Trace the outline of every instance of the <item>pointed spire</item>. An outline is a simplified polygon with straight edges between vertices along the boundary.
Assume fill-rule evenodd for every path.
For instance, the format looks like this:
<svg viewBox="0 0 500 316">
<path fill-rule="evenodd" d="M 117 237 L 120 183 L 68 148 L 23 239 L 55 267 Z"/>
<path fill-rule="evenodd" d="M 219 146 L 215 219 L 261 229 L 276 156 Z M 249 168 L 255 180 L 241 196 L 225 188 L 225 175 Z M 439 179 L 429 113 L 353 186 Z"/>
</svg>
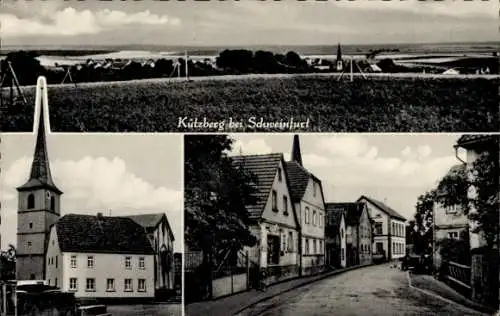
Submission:
<svg viewBox="0 0 500 316">
<path fill-rule="evenodd" d="M 337 61 L 341 61 L 342 60 L 342 56 L 341 47 L 340 43 L 338 44 L 337 55 Z"/>
<path fill-rule="evenodd" d="M 295 133 L 293 140 L 292 151 L 291 160 L 294 161 L 295 161 L 302 166 L 302 158 L 301 153 L 299 140 L 299 136 L 296 134 Z"/>
<path fill-rule="evenodd" d="M 25 184 L 17 189 L 24 190 L 32 188 L 45 187 L 59 193 L 62 193 L 55 185 L 52 179 L 47 148 L 44 110 L 44 106 L 43 102 L 40 102 L 38 119 L 38 124 L 35 148 L 29 179 Z M 43 101 L 45 91 L 37 85 L 37 97 L 40 97 Z M 38 92 L 42 92 L 40 96 Z"/>
</svg>

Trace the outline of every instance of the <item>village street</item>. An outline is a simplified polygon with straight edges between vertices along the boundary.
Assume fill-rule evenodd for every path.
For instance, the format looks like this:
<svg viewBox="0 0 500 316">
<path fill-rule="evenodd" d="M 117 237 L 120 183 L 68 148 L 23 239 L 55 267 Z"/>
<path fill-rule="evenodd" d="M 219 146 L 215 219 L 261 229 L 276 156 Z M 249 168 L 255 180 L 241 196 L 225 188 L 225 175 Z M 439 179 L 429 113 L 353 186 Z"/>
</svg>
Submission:
<svg viewBox="0 0 500 316">
<path fill-rule="evenodd" d="M 282 294 L 254 306 L 242 312 L 237 316 L 252 316 L 261 315 L 265 316 L 322 315 L 348 316 L 363 315 L 377 316 L 400 315 L 482 315 L 455 304 L 451 304 L 420 292 L 410 287 L 406 272 L 391 267 L 387 264 L 362 268 L 327 278 Z"/>
</svg>

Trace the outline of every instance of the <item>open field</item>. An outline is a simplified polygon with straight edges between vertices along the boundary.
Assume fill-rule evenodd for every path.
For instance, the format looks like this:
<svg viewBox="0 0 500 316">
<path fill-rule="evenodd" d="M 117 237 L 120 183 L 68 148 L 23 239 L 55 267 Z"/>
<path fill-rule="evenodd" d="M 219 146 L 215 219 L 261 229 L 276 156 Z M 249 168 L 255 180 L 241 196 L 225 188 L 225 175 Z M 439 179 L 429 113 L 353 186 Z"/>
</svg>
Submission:
<svg viewBox="0 0 500 316">
<path fill-rule="evenodd" d="M 179 117 L 206 119 L 211 121 L 226 120 L 231 117 L 235 120 L 247 120 L 250 116 L 263 117 L 266 121 L 287 120 L 292 117 L 297 121 L 310 120 L 310 128 L 306 131 L 365 132 L 476 132 L 498 131 L 499 93 L 498 87 L 500 80 L 498 76 L 454 76 L 409 74 L 393 75 L 373 75 L 366 81 L 356 75 L 354 82 L 336 81 L 337 75 L 326 74 L 316 75 L 258 75 L 193 78 L 189 83 L 173 79 L 157 79 L 122 82 L 107 82 L 49 87 L 49 100 L 52 130 L 59 132 L 164 132 L 217 131 L 211 128 L 192 130 L 177 127 Z M 4 107 L 1 114 L 0 130 L 6 132 L 31 131 L 33 123 L 34 87 L 24 87 L 24 91 L 29 103 L 27 107 L 19 102 L 11 107 Z M 263 131 L 246 126 L 235 131 Z M 283 131 L 275 128 L 267 131 Z"/>
</svg>

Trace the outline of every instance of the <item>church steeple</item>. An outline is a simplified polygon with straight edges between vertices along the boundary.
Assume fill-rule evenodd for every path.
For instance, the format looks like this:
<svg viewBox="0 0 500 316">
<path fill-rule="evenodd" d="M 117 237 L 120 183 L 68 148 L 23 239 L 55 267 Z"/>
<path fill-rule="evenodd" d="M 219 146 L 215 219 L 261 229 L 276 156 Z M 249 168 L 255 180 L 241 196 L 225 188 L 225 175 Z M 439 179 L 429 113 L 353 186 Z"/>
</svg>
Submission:
<svg viewBox="0 0 500 316">
<path fill-rule="evenodd" d="M 291 160 L 296 162 L 302 166 L 302 158 L 301 153 L 299 140 L 299 136 L 298 135 L 294 135 L 292 149 Z"/>
<path fill-rule="evenodd" d="M 24 185 L 18 188 L 18 190 L 23 190 L 35 188 L 40 188 L 44 187 L 60 194 L 62 193 L 54 183 L 51 174 L 47 148 L 44 110 L 44 106 L 40 101 L 37 134 L 34 154 L 29 179 Z M 43 93 L 46 92 L 42 90 L 41 92 L 42 96 L 36 96 L 42 98 L 43 98 Z M 42 85 L 41 89 L 46 88 Z"/>
</svg>

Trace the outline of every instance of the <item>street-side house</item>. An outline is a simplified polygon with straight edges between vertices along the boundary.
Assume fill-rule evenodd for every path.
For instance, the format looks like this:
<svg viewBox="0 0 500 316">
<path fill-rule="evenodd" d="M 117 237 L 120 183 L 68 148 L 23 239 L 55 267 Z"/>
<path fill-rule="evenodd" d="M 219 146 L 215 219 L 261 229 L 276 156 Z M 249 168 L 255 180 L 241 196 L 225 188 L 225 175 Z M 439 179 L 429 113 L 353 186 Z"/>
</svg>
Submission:
<svg viewBox="0 0 500 316">
<path fill-rule="evenodd" d="M 145 230 L 153 248 L 155 255 L 154 259 L 155 283 L 155 290 L 170 290 L 174 289 L 174 250 L 173 248 L 174 236 L 167 217 L 165 213 L 156 213 L 154 214 L 145 214 L 130 216 L 128 217 L 143 227 Z"/>
<path fill-rule="evenodd" d="M 331 267 L 337 268 L 342 267 L 342 268 L 347 266 L 346 255 L 346 231 L 345 218 L 343 210 L 332 207 L 332 203 L 326 203 L 326 218 L 325 233 L 326 255 L 326 264 Z"/>
<path fill-rule="evenodd" d="M 143 228 L 129 218 L 121 217 L 105 217 L 100 213 L 96 216 L 71 214 L 63 216 L 58 222 L 51 227 L 45 260 L 46 278 L 50 285 L 54 285 L 64 291 L 74 292 L 76 298 L 120 299 L 153 299 L 155 294 L 154 273 L 154 251 Z"/>
<path fill-rule="evenodd" d="M 234 167 L 243 168 L 254 175 L 257 202 L 253 205 L 246 205 L 250 218 L 257 222 L 249 228 L 252 233 L 257 239 L 257 245 L 245 248 L 249 254 L 250 263 L 257 265 L 261 270 L 265 271 L 268 277 L 268 282 L 272 282 L 291 278 L 299 275 L 299 262 L 298 258 L 299 248 L 299 235 L 300 229 L 289 189 L 289 180 L 286 172 L 284 159 L 282 154 L 267 154 L 263 155 L 232 156 Z"/>
<path fill-rule="evenodd" d="M 442 259 L 440 251 L 441 249 L 440 242 L 445 239 L 459 239 L 462 233 L 468 229 L 468 219 L 459 205 L 448 206 L 446 207 L 439 203 L 435 203 L 433 212 L 434 228 L 433 264 L 436 270 L 440 267 Z M 449 174 L 463 171 L 466 167 L 462 164 L 451 167 L 448 173 Z M 438 195 L 443 193 L 437 192 Z"/>
<path fill-rule="evenodd" d="M 372 263 L 372 224 L 366 204 L 361 202 L 349 202 L 345 203 L 327 203 L 327 208 L 334 210 L 341 211 L 345 214 L 346 236 L 346 262 L 347 266 L 368 264 Z"/>
<path fill-rule="evenodd" d="M 373 198 L 365 196 L 361 196 L 357 201 L 366 203 L 371 218 L 374 226 L 374 237 L 373 252 L 376 254 L 383 254 L 387 260 L 396 260 L 404 257 L 406 252 L 406 230 L 405 226 L 406 218 L 384 203 Z"/>
<path fill-rule="evenodd" d="M 476 223 L 469 219 L 468 222 L 471 253 L 472 257 L 471 264 L 471 280 L 472 298 L 482 303 L 491 303 L 493 299 L 492 296 L 496 296 L 497 300 L 500 301 L 500 291 L 498 291 L 498 285 L 491 284 L 491 278 L 499 278 L 498 282 L 500 283 L 500 275 L 498 272 L 498 259 L 495 264 L 494 260 L 484 260 L 486 245 L 486 240 L 481 232 L 475 232 Z M 499 137 L 495 135 L 463 135 L 458 139 L 455 149 L 462 148 L 466 150 L 466 156 L 465 161 L 460 158 L 458 152 L 456 156 L 460 161 L 466 165 L 466 170 L 471 170 L 475 161 L 478 159 L 481 154 L 487 151 L 492 152 L 498 152 L 499 148 Z M 477 193 L 474 187 L 470 187 L 468 191 L 468 199 L 475 199 Z M 494 246 L 496 255 L 498 255 L 498 237 Z M 472 172 L 468 172 L 468 177 L 472 178 L 474 176 Z M 473 207 L 469 212 L 476 212 Z"/>
<path fill-rule="evenodd" d="M 299 246 L 301 250 L 298 255 L 299 264 L 301 268 L 300 275 L 309 275 L 317 273 L 324 269 L 325 261 L 325 209 L 324 198 L 321 181 L 315 176 L 303 167 L 301 155 L 298 135 L 295 134 L 292 149 L 292 160 L 286 163 L 286 172 L 289 180 L 291 197 L 299 222 L 301 230 L 300 233 Z"/>
</svg>

